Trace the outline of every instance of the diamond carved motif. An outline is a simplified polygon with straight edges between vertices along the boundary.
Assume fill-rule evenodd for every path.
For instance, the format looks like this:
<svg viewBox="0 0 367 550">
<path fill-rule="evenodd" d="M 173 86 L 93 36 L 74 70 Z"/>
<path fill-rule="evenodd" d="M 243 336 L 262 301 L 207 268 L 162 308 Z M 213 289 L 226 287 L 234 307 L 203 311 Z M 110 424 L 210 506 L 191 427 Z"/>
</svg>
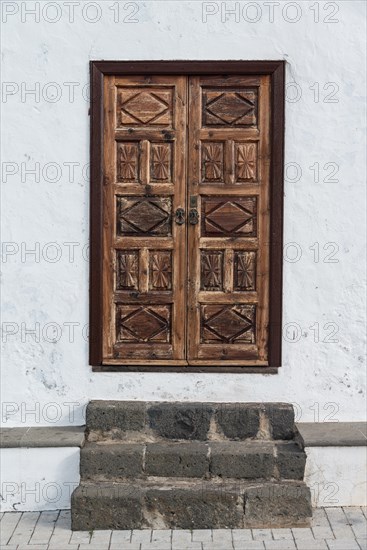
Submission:
<svg viewBox="0 0 367 550">
<path fill-rule="evenodd" d="M 208 198 L 203 200 L 204 216 L 204 228 L 207 235 L 223 234 L 229 236 L 233 234 L 241 234 L 251 236 L 256 234 L 256 197 L 242 198 L 224 201 L 221 199 L 214 199 Z"/>
<path fill-rule="evenodd" d="M 118 115 L 119 125 L 139 126 L 151 124 L 160 125 L 165 125 L 172 124 L 172 91 L 155 88 L 140 89 L 138 88 L 119 88 Z"/>
<path fill-rule="evenodd" d="M 203 91 L 203 125 L 230 126 L 251 126 L 256 124 L 257 106 L 257 91 L 253 90 L 237 91 L 209 91 Z"/>
<path fill-rule="evenodd" d="M 145 235 L 151 234 L 156 235 L 170 235 L 171 207 L 171 198 L 154 198 L 132 197 L 130 198 L 118 197 L 118 225 L 117 230 L 120 235 L 136 235 L 140 234 Z"/>
<path fill-rule="evenodd" d="M 201 339 L 202 343 L 216 343 L 220 342 L 229 344 L 238 342 L 255 343 L 255 305 L 247 305 L 239 304 L 226 306 L 210 304 L 201 306 Z"/>
<path fill-rule="evenodd" d="M 119 305 L 117 309 L 117 339 L 121 342 L 133 342 L 137 343 L 158 342 L 170 342 L 170 306 L 166 305 L 151 306 Z"/>
</svg>

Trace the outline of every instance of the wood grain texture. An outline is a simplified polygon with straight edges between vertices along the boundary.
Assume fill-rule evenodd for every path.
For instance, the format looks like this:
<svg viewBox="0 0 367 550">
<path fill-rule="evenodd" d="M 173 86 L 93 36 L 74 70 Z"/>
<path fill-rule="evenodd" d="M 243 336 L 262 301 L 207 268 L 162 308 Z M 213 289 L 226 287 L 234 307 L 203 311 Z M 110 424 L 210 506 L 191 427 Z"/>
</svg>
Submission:
<svg viewBox="0 0 367 550">
<path fill-rule="evenodd" d="M 236 360 L 242 365 L 258 361 L 268 365 L 269 267 L 269 227 L 270 209 L 269 205 L 270 127 L 270 77 L 264 76 L 254 78 L 240 75 L 230 78 L 193 76 L 189 80 L 189 153 L 188 194 L 197 197 L 199 223 L 188 227 L 189 272 L 188 303 L 188 364 L 201 359 L 224 362 Z"/>
<path fill-rule="evenodd" d="M 91 184 L 90 359 L 96 370 L 150 370 L 157 373 L 161 368 L 181 372 L 274 372 L 281 363 L 281 314 L 284 126 L 284 61 L 236 62 L 103 62 L 91 62 L 92 105 L 91 110 Z M 199 224 L 177 226 L 172 219 L 177 208 L 182 207 L 189 215 L 191 196 L 196 197 Z"/>
<path fill-rule="evenodd" d="M 117 78 L 112 75 L 104 79 L 104 144 L 103 167 L 104 172 L 103 310 L 103 363 L 112 359 L 124 361 L 135 359 L 145 363 L 151 360 L 182 360 L 185 356 L 185 319 L 181 316 L 184 310 L 186 267 L 186 239 L 185 227 L 175 223 L 175 211 L 185 206 L 186 158 L 186 81 L 185 77 Z"/>
<path fill-rule="evenodd" d="M 269 307 L 269 287 L 270 283 L 269 274 L 269 247 L 264 245 L 270 241 L 270 132 L 270 77 L 264 76 L 259 91 L 260 115 L 259 125 L 260 129 L 260 140 L 258 145 L 261 161 L 259 164 L 259 178 L 260 182 L 259 189 L 259 214 L 258 218 L 259 236 L 259 249 L 257 253 L 256 289 L 259 299 L 257 307 L 256 322 L 257 343 L 258 347 L 260 360 L 268 360 Z"/>
<path fill-rule="evenodd" d="M 89 313 L 89 361 L 91 365 L 100 365 L 103 361 L 103 334 L 101 321 L 103 313 L 103 207 L 103 145 L 104 123 L 103 113 L 104 83 L 104 75 L 95 63 L 90 63 L 90 85 L 92 93 L 90 116 L 90 218 L 90 239 L 89 298 L 90 302 Z"/>
<path fill-rule="evenodd" d="M 205 60 L 196 61 L 186 60 L 162 61 L 164 60 L 152 61 L 133 60 L 131 61 L 114 61 L 103 60 L 90 62 L 93 66 L 105 75 L 109 75 L 122 76 L 129 75 L 140 78 L 142 80 L 148 80 L 151 75 L 224 75 L 228 78 L 237 78 L 228 75 L 254 75 L 251 82 L 256 84 L 257 75 L 271 75 L 279 70 L 279 68 L 284 68 L 285 62 L 282 60 L 259 60 L 255 61 L 237 60 L 225 60 L 221 61 Z"/>
<path fill-rule="evenodd" d="M 276 367 L 281 366 L 282 336 L 282 298 L 283 276 L 283 232 L 284 210 L 284 138 L 285 116 L 285 62 L 278 64 L 271 77 L 271 157 L 270 178 L 271 182 L 270 197 L 271 218 L 270 223 L 270 278 L 271 282 L 269 293 L 270 312 L 269 317 L 269 364 Z"/>
<path fill-rule="evenodd" d="M 104 172 L 103 187 L 103 225 L 104 229 L 103 234 L 103 313 L 102 317 L 103 337 L 103 358 L 112 357 L 116 331 L 115 322 L 115 308 L 113 300 L 113 295 L 116 276 L 116 260 L 113 245 L 116 223 L 116 215 L 114 185 L 117 178 L 116 169 L 116 150 L 114 140 L 114 130 L 116 125 L 115 118 L 115 78 L 111 76 L 104 79 L 104 106 L 103 110 L 104 116 L 104 145 L 103 168 Z"/>
</svg>

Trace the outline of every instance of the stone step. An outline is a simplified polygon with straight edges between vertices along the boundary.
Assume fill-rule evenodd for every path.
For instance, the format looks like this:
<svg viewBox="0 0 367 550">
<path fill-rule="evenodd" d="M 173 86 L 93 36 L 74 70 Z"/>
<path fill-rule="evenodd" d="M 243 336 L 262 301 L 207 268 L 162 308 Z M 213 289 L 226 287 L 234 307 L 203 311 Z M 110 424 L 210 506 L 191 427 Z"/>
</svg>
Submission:
<svg viewBox="0 0 367 550">
<path fill-rule="evenodd" d="M 164 477 L 191 477 L 208 479 L 214 477 L 245 479 L 303 479 L 306 457 L 304 450 L 295 442 L 280 442 L 251 440 L 245 441 L 229 441 L 225 442 L 209 441 L 205 442 L 193 441 L 168 442 L 164 440 L 158 443 L 87 443 L 81 451 L 80 471 L 82 480 L 101 479 L 141 478 L 149 476 Z"/>
<path fill-rule="evenodd" d="M 110 438 L 115 439 L 131 439 L 131 433 L 143 435 L 148 439 L 155 438 L 195 440 L 204 441 L 208 439 L 227 440 L 244 440 L 250 438 L 285 440 L 293 439 L 295 434 L 294 413 L 292 405 L 285 403 L 206 403 L 115 401 L 91 401 L 87 408 L 87 431 L 89 435 L 89 440 L 96 441 Z"/>
<path fill-rule="evenodd" d="M 297 481 L 267 482 L 248 482 L 229 480 L 219 482 L 187 479 L 179 481 L 165 480 L 164 484 L 155 482 L 134 480 L 130 483 L 83 483 L 72 493 L 72 530 L 118 529 L 169 529 L 174 528 L 187 529 L 238 528 L 264 528 L 308 526 L 312 511 L 309 488 L 302 482 Z"/>
</svg>

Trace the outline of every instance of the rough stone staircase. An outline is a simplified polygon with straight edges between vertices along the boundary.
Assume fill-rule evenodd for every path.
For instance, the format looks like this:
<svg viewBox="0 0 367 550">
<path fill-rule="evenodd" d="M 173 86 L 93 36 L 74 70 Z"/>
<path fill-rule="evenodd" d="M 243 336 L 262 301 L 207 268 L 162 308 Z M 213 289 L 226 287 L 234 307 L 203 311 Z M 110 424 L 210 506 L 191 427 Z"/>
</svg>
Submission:
<svg viewBox="0 0 367 550">
<path fill-rule="evenodd" d="M 282 403 L 212 403 L 91 401 L 87 408 L 87 441 L 81 452 L 81 482 L 72 495 L 72 529 L 77 530 L 106 529 L 182 528 L 187 529 L 307 526 L 312 513 L 310 491 L 303 481 L 306 457 L 302 443 L 294 424 L 294 413 L 291 405 Z"/>
</svg>

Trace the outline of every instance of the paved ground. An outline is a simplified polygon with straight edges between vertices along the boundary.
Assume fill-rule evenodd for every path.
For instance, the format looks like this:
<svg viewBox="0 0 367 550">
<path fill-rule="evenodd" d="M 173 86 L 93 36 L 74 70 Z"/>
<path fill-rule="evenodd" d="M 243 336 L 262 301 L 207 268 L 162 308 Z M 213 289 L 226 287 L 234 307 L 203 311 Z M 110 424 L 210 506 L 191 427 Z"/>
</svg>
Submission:
<svg viewBox="0 0 367 550">
<path fill-rule="evenodd" d="M 322 508 L 315 510 L 311 528 L 286 529 L 218 530 L 171 531 L 155 530 L 70 532 L 70 511 L 42 512 L 12 512 L 1 514 L 0 531 L 0 550 L 84 550 L 203 550 L 367 550 L 367 508 L 353 507 L 348 508 Z"/>
</svg>

